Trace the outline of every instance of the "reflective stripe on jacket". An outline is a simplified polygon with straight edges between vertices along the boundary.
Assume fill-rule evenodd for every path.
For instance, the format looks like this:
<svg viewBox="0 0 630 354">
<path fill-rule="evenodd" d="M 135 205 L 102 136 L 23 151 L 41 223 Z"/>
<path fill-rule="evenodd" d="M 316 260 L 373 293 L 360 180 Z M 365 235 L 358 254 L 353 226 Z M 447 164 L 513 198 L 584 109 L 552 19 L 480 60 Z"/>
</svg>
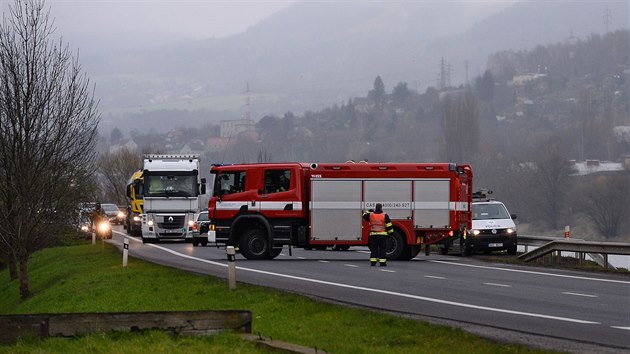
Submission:
<svg viewBox="0 0 630 354">
<path fill-rule="evenodd" d="M 370 234 L 373 235 L 387 235 L 387 233 L 385 225 L 385 215 L 386 214 L 382 213 L 377 214 L 372 212 L 369 217 L 370 230 Z"/>
</svg>

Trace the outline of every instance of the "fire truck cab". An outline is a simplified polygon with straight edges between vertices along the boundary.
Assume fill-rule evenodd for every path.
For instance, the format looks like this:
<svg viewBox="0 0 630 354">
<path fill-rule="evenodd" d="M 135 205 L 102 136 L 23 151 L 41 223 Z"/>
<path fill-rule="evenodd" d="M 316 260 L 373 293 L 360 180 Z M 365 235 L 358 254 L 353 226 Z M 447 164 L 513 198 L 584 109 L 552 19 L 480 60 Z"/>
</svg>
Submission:
<svg viewBox="0 0 630 354">
<path fill-rule="evenodd" d="M 277 257 L 284 246 L 293 247 L 316 248 L 324 246 L 364 246 L 368 244 L 369 228 L 362 218 L 363 211 L 375 208 L 375 203 L 381 203 L 392 220 L 394 232 L 388 239 L 387 255 L 388 259 L 411 259 L 418 254 L 423 244 L 428 252 L 429 245 L 460 237 L 471 225 L 472 171 L 470 166 L 445 163 L 349 163 L 278 163 L 213 165 L 210 170 L 215 182 L 208 206 L 210 225 L 209 237 L 215 237 L 217 243 L 238 246 L 243 256 L 249 259 L 269 259 Z"/>
</svg>

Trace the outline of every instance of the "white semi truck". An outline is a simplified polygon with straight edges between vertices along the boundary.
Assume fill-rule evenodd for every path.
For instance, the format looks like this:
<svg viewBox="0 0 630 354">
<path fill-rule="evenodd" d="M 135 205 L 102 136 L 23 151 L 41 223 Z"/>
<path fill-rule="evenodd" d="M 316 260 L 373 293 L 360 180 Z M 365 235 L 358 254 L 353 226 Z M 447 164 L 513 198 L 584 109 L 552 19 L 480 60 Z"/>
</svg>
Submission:
<svg viewBox="0 0 630 354">
<path fill-rule="evenodd" d="M 193 242 L 193 233 L 194 215 L 199 209 L 199 196 L 205 194 L 206 185 L 205 179 L 200 178 L 199 155 L 144 155 L 142 174 L 144 186 L 144 208 L 142 216 L 142 239 L 144 243 L 166 240 L 184 240 L 188 242 Z"/>
</svg>

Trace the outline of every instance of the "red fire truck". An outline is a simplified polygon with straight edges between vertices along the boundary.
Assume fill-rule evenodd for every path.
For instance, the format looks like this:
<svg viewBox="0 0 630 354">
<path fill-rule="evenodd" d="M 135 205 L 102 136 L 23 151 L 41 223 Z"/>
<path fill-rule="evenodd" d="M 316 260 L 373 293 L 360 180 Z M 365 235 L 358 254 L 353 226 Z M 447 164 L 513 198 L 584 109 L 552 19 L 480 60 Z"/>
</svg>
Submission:
<svg viewBox="0 0 630 354">
<path fill-rule="evenodd" d="M 463 236 L 471 226 L 472 179 L 473 175 L 470 165 L 458 165 L 451 163 L 347 163 L 276 163 L 213 165 L 209 171 L 214 177 L 214 185 L 208 208 L 210 223 L 209 239 L 221 244 L 238 246 L 242 255 L 249 259 L 272 259 L 278 256 L 284 246 L 306 248 L 364 246 L 368 244 L 369 228 L 362 218 L 363 211 L 373 209 L 378 202 L 393 221 L 394 233 L 388 238 L 387 259 L 409 260 L 417 256 L 423 244 L 428 255 L 430 245 L 450 242 Z"/>
</svg>

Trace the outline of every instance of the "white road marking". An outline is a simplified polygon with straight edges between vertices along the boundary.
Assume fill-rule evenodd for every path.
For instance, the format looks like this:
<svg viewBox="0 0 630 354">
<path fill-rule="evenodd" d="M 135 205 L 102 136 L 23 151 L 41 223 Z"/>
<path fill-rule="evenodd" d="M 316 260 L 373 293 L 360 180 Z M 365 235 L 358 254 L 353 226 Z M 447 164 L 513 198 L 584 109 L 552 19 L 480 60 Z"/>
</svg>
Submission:
<svg viewBox="0 0 630 354">
<path fill-rule="evenodd" d="M 510 285 L 494 283 L 482 283 L 485 285 L 501 287 L 513 287 Z"/>
<path fill-rule="evenodd" d="M 442 261 L 436 260 L 427 260 L 430 262 L 446 264 L 458 266 L 488 269 L 530 274 L 542 275 L 565 278 L 588 280 L 606 282 L 626 284 L 630 284 L 630 281 L 615 280 L 611 279 L 606 279 L 590 277 L 577 276 L 558 274 L 535 271 L 522 270 L 518 269 L 513 269 L 497 267 L 483 266 L 468 264 L 463 264 L 455 262 Z"/>
<path fill-rule="evenodd" d="M 523 316 L 547 319 L 584 324 L 600 324 L 602 323 L 572 318 L 555 316 L 536 313 L 526 312 L 482 306 L 421 296 L 410 294 L 394 292 L 386 290 L 370 288 L 326 281 L 260 270 L 236 266 L 238 270 L 246 271 L 289 279 L 344 288 L 388 295 L 447 305 L 465 308 Z M 153 247 L 183 258 L 227 268 L 228 264 L 203 259 L 183 254 L 155 244 L 147 244 L 147 246 Z M 138 243 L 143 241 L 124 235 Z"/>
<path fill-rule="evenodd" d="M 435 276 L 426 275 L 423 277 L 427 278 L 438 279 L 446 279 L 445 277 Z"/>
<path fill-rule="evenodd" d="M 299 259 L 306 259 L 306 257 L 298 256 L 300 257 L 296 257 Z"/>
<path fill-rule="evenodd" d="M 323 260 L 318 260 L 318 262 L 323 263 L 331 263 L 329 261 Z"/>
<path fill-rule="evenodd" d="M 359 253 L 369 254 L 372 252 L 368 251 L 359 250 L 355 252 Z"/>
<path fill-rule="evenodd" d="M 395 273 L 397 271 L 382 269 L 380 269 L 380 271 L 385 272 Z"/>
<path fill-rule="evenodd" d="M 611 328 L 619 329 L 623 330 L 627 330 L 630 331 L 630 327 L 625 327 L 615 326 L 611 326 Z"/>
<path fill-rule="evenodd" d="M 357 265 L 351 264 L 344 264 L 345 266 L 350 267 L 359 267 Z"/>
<path fill-rule="evenodd" d="M 587 294 L 578 293 L 568 292 L 562 292 L 562 294 L 578 296 L 587 297 L 595 298 L 599 297 L 597 295 Z"/>
</svg>

